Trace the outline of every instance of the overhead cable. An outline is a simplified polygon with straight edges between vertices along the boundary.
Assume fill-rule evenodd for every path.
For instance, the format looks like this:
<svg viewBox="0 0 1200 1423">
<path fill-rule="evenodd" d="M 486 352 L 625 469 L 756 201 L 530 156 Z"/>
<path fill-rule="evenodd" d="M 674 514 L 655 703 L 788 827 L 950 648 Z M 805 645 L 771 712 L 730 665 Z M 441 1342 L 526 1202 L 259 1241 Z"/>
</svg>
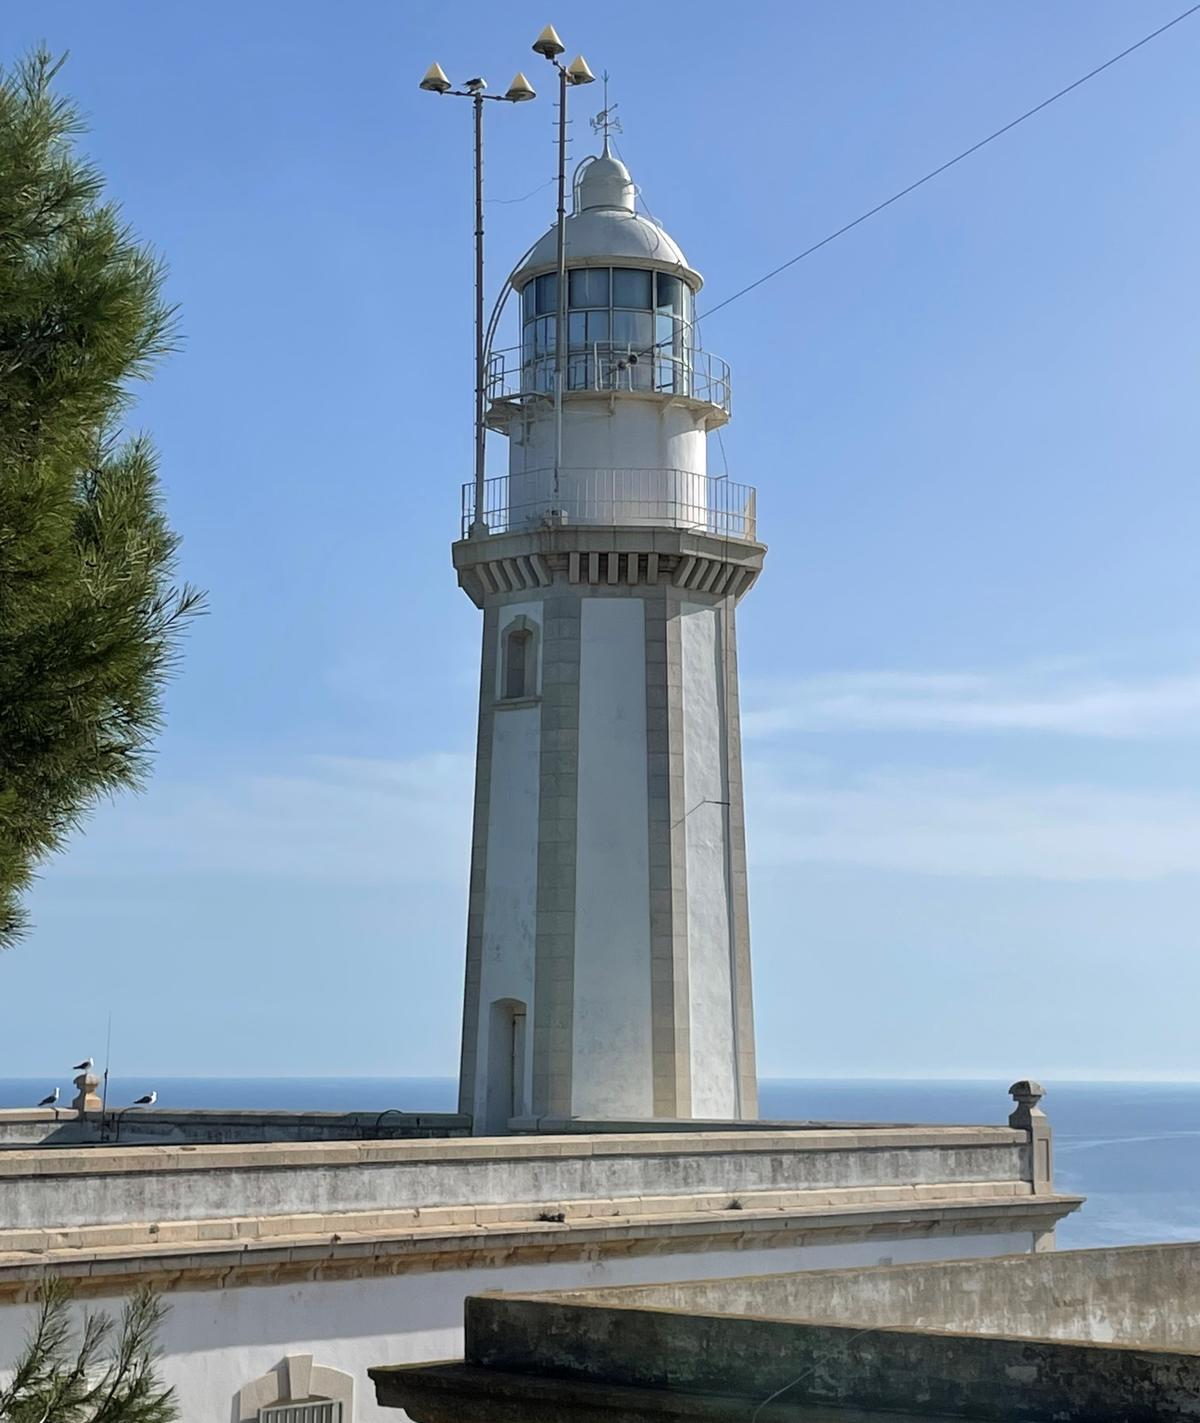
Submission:
<svg viewBox="0 0 1200 1423">
<path fill-rule="evenodd" d="M 1199 11 L 1199 2 L 1060 90 L 870 209 L 705 311 L 702 315 L 708 317 L 769 281 L 863 223 L 1080 87 Z"/>
</svg>

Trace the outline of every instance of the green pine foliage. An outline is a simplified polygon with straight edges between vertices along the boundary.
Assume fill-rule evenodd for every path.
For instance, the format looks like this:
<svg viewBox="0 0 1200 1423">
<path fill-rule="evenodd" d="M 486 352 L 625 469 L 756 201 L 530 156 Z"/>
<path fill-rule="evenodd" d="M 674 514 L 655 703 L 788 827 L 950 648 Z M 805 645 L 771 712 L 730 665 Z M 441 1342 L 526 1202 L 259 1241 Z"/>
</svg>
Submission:
<svg viewBox="0 0 1200 1423">
<path fill-rule="evenodd" d="M 0 1390 L 0 1419 L 5 1423 L 171 1423 L 179 1417 L 172 1390 L 163 1387 L 155 1375 L 155 1339 L 166 1308 L 150 1291 L 139 1292 L 126 1304 L 118 1331 L 108 1315 L 87 1313 L 78 1334 L 72 1328 L 69 1293 L 60 1282 L 51 1282 L 43 1292 L 40 1309 L 22 1357 L 16 1361 L 8 1384 Z"/>
<path fill-rule="evenodd" d="M 100 797 L 142 783 L 153 738 L 161 723 L 163 686 L 175 663 L 183 627 L 199 609 L 199 595 L 174 580 L 176 539 L 162 512 L 154 447 L 144 435 L 124 436 L 119 425 L 135 381 L 146 376 L 173 342 L 174 312 L 162 299 L 163 265 L 126 227 L 115 207 L 102 199 L 103 179 L 72 147 L 82 125 L 73 104 L 52 90 L 59 63 L 42 51 L 0 75 L 0 949 L 16 941 L 25 925 L 22 897 L 39 863 L 60 847 Z"/>
</svg>

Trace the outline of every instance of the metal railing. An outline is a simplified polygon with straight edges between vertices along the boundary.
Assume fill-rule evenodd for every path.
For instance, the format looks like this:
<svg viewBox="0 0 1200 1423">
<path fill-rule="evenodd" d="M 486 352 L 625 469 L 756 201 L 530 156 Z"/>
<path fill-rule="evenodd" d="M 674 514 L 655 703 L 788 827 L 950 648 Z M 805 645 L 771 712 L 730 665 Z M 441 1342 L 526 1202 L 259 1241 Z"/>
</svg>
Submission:
<svg viewBox="0 0 1200 1423">
<path fill-rule="evenodd" d="M 563 525 L 682 528 L 745 541 L 756 540 L 756 490 L 751 486 L 679 469 L 560 469 L 556 489 L 554 469 L 545 468 L 491 478 L 484 482 L 483 522 L 489 535 Z M 469 537 L 475 517 L 475 487 L 473 481 L 462 486 L 461 537 Z"/>
<path fill-rule="evenodd" d="M 568 354 L 565 375 L 567 391 L 626 392 L 655 393 L 689 398 L 717 406 L 728 416 L 731 409 L 731 375 L 727 361 L 699 347 L 656 346 L 646 350 L 606 343 L 594 343 L 588 347 L 572 348 Z M 553 353 L 522 357 L 520 349 L 494 353 L 489 362 L 487 381 L 488 402 L 553 395 L 555 364 Z"/>
<path fill-rule="evenodd" d="M 264 1423 L 342 1423 L 343 1411 L 341 1402 L 336 1400 L 311 1400 L 302 1402 L 291 1402 L 266 1406 L 260 1409 L 257 1416 Z"/>
</svg>

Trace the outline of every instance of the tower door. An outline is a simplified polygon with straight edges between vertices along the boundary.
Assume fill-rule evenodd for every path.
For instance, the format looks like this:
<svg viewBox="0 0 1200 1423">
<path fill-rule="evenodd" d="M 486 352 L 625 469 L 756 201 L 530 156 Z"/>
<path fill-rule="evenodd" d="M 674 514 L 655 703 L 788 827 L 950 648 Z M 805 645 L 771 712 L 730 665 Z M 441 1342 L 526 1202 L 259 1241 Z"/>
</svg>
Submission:
<svg viewBox="0 0 1200 1423">
<path fill-rule="evenodd" d="M 514 1008 L 511 1019 L 511 1075 L 510 1116 L 514 1117 L 524 1115 L 525 1111 L 523 1087 L 524 1076 L 526 1028 L 526 1014 L 522 1004 L 518 1008 Z"/>
<path fill-rule="evenodd" d="M 484 1134 L 491 1136 L 506 1134 L 510 1117 L 525 1113 L 524 1090 L 526 1047 L 526 1005 L 518 1000 L 504 999 L 493 1002 L 489 1019 L 488 1072 Z"/>
</svg>

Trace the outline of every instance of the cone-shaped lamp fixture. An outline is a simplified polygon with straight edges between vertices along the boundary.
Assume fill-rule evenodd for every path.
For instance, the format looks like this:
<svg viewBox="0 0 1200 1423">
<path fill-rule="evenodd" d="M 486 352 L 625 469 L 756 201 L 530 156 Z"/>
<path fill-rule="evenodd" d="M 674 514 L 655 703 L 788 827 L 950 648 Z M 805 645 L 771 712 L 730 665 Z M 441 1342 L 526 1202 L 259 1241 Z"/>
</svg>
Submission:
<svg viewBox="0 0 1200 1423">
<path fill-rule="evenodd" d="M 553 59 L 563 52 L 565 47 L 552 25 L 547 25 L 539 35 L 532 46 L 533 50 L 549 59 Z"/>
<path fill-rule="evenodd" d="M 588 84 L 594 81 L 595 77 L 582 55 L 578 55 L 567 68 L 567 77 L 569 82 L 574 85 Z"/>
<path fill-rule="evenodd" d="M 420 89 L 443 94 L 452 88 L 451 83 L 441 66 L 435 62 L 429 68 L 420 82 Z"/>
<path fill-rule="evenodd" d="M 534 99 L 537 95 L 522 72 L 518 72 L 514 77 L 504 97 L 513 102 L 522 102 Z"/>
</svg>

